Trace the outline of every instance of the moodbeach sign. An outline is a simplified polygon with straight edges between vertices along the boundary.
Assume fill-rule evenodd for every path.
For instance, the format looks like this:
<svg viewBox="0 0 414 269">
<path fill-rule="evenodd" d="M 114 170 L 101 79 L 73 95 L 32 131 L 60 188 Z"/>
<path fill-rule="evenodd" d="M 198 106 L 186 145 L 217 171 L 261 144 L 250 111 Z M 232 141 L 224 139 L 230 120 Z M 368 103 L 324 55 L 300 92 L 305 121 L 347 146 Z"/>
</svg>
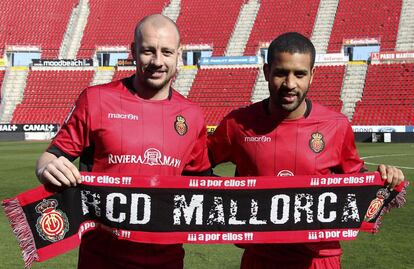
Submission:
<svg viewBox="0 0 414 269">
<path fill-rule="evenodd" d="M 391 207 L 404 205 L 405 183 L 401 184 L 392 191 L 386 189 L 378 172 L 372 173 L 345 175 L 268 177 L 191 177 L 169 176 L 146 176 L 98 173 L 82 173 L 82 183 L 75 188 L 68 188 L 60 192 L 51 191 L 42 186 L 3 201 L 3 206 L 22 249 L 26 266 L 30 267 L 34 261 L 42 261 L 63 253 L 79 245 L 81 237 L 90 230 L 102 229 L 121 239 L 145 243 L 168 244 L 190 243 L 205 244 L 228 243 L 286 243 L 354 240 L 360 231 L 377 232 L 380 217 Z"/>
<path fill-rule="evenodd" d="M 32 65 L 36 67 L 89 67 L 93 66 L 93 60 L 91 59 L 33 59 L 32 61 Z"/>
</svg>

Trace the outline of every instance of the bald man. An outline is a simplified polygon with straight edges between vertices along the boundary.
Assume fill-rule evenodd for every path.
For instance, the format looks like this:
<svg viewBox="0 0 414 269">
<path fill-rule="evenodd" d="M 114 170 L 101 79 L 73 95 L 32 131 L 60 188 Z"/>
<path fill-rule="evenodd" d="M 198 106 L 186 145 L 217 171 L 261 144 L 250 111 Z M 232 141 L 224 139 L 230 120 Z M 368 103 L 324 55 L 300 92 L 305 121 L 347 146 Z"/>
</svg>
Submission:
<svg viewBox="0 0 414 269">
<path fill-rule="evenodd" d="M 136 72 L 134 76 L 106 84 L 89 87 L 82 92 L 77 101 L 72 112 L 68 117 L 61 129 L 48 148 L 40 157 L 36 166 L 36 175 L 41 183 L 62 187 L 74 187 L 81 183 L 79 171 L 104 172 L 149 175 L 207 175 L 211 172 L 207 154 L 206 139 L 206 132 L 203 115 L 199 107 L 190 102 L 171 87 L 172 80 L 177 71 L 177 63 L 180 56 L 180 36 L 175 22 L 164 16 L 157 14 L 145 17 L 137 24 L 134 41 L 131 46 L 133 56 L 136 61 Z M 84 234 L 80 248 L 78 268 L 90 269 L 95 268 L 155 268 L 172 269 L 183 268 L 184 251 L 181 245 L 164 245 L 142 244 L 116 239 L 111 233 L 99 229 Z M 174 163 L 163 163 L 164 157 L 180 160 Z M 80 156 L 79 170 L 71 163 Z"/>
</svg>

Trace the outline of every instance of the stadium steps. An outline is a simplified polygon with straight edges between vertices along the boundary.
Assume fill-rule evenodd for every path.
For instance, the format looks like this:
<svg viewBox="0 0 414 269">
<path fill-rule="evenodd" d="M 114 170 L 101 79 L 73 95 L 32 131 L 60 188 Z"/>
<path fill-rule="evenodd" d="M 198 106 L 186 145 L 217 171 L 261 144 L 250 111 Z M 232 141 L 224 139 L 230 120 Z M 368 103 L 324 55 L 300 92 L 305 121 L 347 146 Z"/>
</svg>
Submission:
<svg viewBox="0 0 414 269">
<path fill-rule="evenodd" d="M 361 62 L 349 62 L 346 67 L 342 88 L 341 94 L 341 98 L 343 105 L 341 112 L 348 117 L 349 120 L 351 121 L 355 111 L 356 103 L 362 99 L 363 91 L 365 84 L 365 80 L 367 72 L 368 64 Z"/>
<path fill-rule="evenodd" d="M 335 18 L 335 16 L 339 2 L 339 0 L 321 0 L 319 4 L 317 15 L 315 21 L 314 27 L 312 33 L 311 39 L 315 47 L 318 54 L 325 54 L 327 50 L 330 37 L 332 30 L 333 25 Z"/>
<path fill-rule="evenodd" d="M 165 6 L 162 13 L 163 15 L 168 17 L 175 22 L 176 22 L 180 13 L 181 7 L 181 0 L 171 0 L 169 5 Z"/>
<path fill-rule="evenodd" d="M 59 59 L 75 59 L 78 51 L 80 47 L 83 35 L 87 22 L 90 11 L 89 6 L 89 0 L 80 0 L 78 5 L 73 9 L 66 31 L 63 38 L 59 53 Z"/>
<path fill-rule="evenodd" d="M 17 104 L 21 103 L 26 85 L 29 71 L 28 67 L 12 67 L 7 69 L 3 82 L 2 86 L 2 90 L 3 94 L 1 102 L 0 119 L 0 123 L 10 123 L 15 109 Z"/>
<path fill-rule="evenodd" d="M 188 66 L 186 67 L 182 66 L 179 71 L 177 76 L 176 79 L 173 84 L 173 88 L 180 92 L 183 96 L 187 97 L 192 86 L 196 75 L 198 70 L 196 66 Z"/>
<path fill-rule="evenodd" d="M 92 86 L 93 85 L 104 84 L 108 83 L 112 81 L 114 76 L 115 70 L 113 67 L 98 67 L 95 72 L 91 83 L 90 85 Z"/>
<path fill-rule="evenodd" d="M 227 56 L 242 56 L 249 38 L 252 29 L 257 16 L 258 12 L 260 8 L 260 2 L 257 0 L 251 0 L 242 5 L 242 6 L 233 32 L 228 43 L 225 54 Z"/>
<path fill-rule="evenodd" d="M 414 1 L 410 0 L 403 0 L 401 13 L 398 31 L 396 46 L 396 51 L 410 51 L 414 50 Z"/>
<path fill-rule="evenodd" d="M 251 99 L 251 102 L 254 103 L 262 100 L 269 97 L 269 93 L 267 81 L 265 79 L 262 65 L 260 65 L 258 75 L 254 87 Z"/>
</svg>

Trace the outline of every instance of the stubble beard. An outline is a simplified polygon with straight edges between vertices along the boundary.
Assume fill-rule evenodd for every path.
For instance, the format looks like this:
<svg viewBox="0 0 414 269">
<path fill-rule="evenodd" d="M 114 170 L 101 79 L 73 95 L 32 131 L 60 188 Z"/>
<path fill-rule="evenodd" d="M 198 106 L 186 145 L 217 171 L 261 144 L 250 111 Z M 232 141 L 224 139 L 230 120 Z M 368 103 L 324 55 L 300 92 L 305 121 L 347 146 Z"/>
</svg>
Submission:
<svg viewBox="0 0 414 269">
<path fill-rule="evenodd" d="M 170 84 L 172 77 L 167 73 L 165 73 L 166 77 L 162 80 L 156 79 L 152 79 L 146 76 L 145 74 L 145 70 L 143 67 L 143 69 L 139 71 L 141 72 L 140 76 L 138 77 L 138 81 L 141 86 L 151 92 L 155 93 L 160 91 Z"/>
<path fill-rule="evenodd" d="M 297 97 L 296 101 L 292 103 L 283 103 L 282 98 L 283 100 L 283 96 L 279 93 L 273 94 L 271 93 L 275 91 L 271 91 L 270 96 L 271 96 L 271 100 L 274 106 L 279 109 L 286 112 L 292 112 L 299 108 L 299 107 L 304 101 L 307 95 L 308 91 L 308 89 L 302 94 L 298 94 Z"/>
<path fill-rule="evenodd" d="M 156 82 L 151 81 L 151 79 L 144 78 L 143 80 L 142 78 L 142 84 L 148 89 L 154 92 L 157 92 L 161 90 L 167 86 L 170 83 L 171 79 L 172 78 L 166 78 L 160 82 Z"/>
</svg>

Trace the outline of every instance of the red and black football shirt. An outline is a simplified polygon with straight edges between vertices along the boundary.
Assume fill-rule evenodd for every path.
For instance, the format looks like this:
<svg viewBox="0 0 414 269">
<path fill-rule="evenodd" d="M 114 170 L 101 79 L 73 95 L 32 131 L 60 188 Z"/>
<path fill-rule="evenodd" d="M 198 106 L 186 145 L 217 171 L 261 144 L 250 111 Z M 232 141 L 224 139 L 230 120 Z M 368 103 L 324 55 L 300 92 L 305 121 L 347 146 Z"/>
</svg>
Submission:
<svg viewBox="0 0 414 269">
<path fill-rule="evenodd" d="M 212 135 L 208 137 L 208 145 L 210 157 L 213 165 L 230 161 L 236 165 L 236 173 L 240 176 L 265 176 L 322 175 L 334 173 L 356 173 L 364 170 L 364 164 L 357 153 L 352 130 L 348 120 L 344 115 L 330 110 L 307 99 L 307 111 L 303 117 L 293 120 L 276 121 L 267 110 L 268 104 L 268 99 L 234 111 L 225 117 Z M 249 245 L 249 247 L 272 259 L 283 261 L 288 260 L 292 262 L 304 256 L 308 257 L 340 255 L 341 251 L 338 241 L 331 243 L 301 244 L 263 245 Z"/>
<path fill-rule="evenodd" d="M 132 85 L 132 78 L 127 78 L 122 80 L 90 87 L 83 91 L 76 102 L 72 112 L 52 142 L 48 151 L 58 156 L 65 156 L 72 160 L 80 156 L 80 170 L 146 175 L 167 175 L 198 174 L 209 170 L 210 166 L 208 159 L 206 143 L 207 135 L 202 110 L 172 89 L 168 99 L 158 101 L 141 99 L 134 91 Z M 98 263 L 109 268 L 116 266 L 120 268 L 129 265 L 137 267 L 165 268 L 166 264 L 173 268 L 181 268 L 183 260 L 184 251 L 181 245 L 164 245 L 140 244 L 123 240 L 118 240 L 106 232 L 95 230 L 84 235 L 80 248 L 79 261 L 80 268 L 94 268 Z"/>
</svg>

